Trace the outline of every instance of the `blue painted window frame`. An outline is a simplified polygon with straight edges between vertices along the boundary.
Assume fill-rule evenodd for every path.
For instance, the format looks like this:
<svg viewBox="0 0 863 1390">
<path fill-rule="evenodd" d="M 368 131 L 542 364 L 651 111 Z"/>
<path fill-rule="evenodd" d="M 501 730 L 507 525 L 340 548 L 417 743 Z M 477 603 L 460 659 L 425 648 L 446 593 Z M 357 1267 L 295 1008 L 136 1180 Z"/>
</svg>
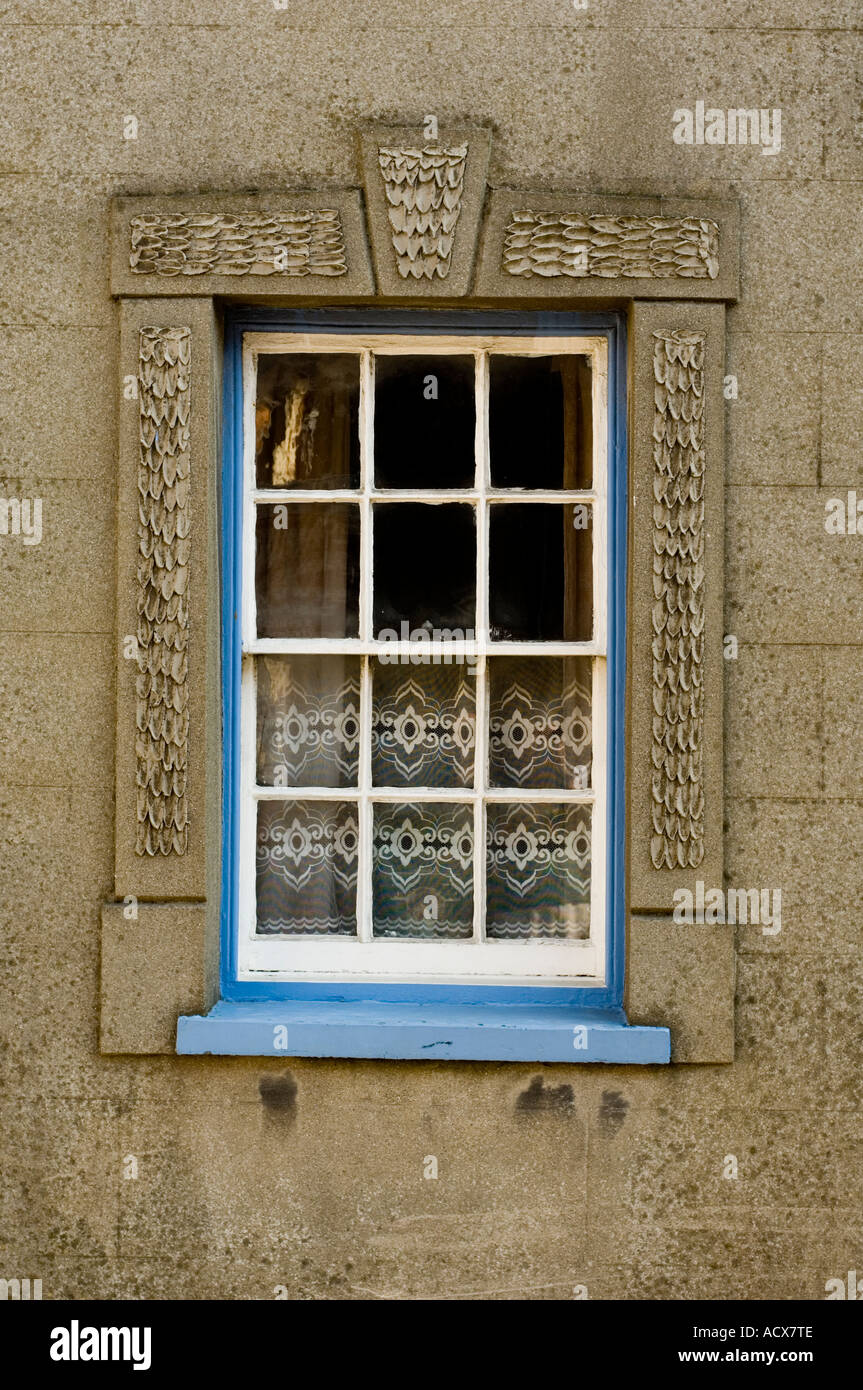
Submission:
<svg viewBox="0 0 863 1390">
<path fill-rule="evenodd" d="M 535 1060 L 659 1062 L 668 1060 L 668 1030 L 629 1027 L 623 1012 L 625 901 L 625 685 L 627 562 L 626 316 L 622 313 L 451 310 L 227 308 L 224 323 L 224 398 L 221 515 L 223 758 L 223 823 L 220 972 L 221 1000 L 205 1019 L 180 1019 L 177 1049 L 182 1052 L 272 1053 L 268 1035 L 288 1018 L 304 1046 L 289 1045 L 290 1055 L 524 1057 Z M 602 335 L 608 343 L 608 533 L 609 537 L 608 720 L 607 951 L 605 985 L 592 987 L 318 982 L 250 982 L 237 979 L 238 843 L 241 643 L 243 399 L 242 360 L 243 334 L 270 330 L 274 332 L 494 333 L 543 336 Z M 424 1041 L 426 1034 L 448 1033 L 446 1038 Z M 572 1043 L 580 1028 L 590 1041 Z M 515 1039 L 522 1033 L 531 1039 L 521 1047 Z"/>
</svg>

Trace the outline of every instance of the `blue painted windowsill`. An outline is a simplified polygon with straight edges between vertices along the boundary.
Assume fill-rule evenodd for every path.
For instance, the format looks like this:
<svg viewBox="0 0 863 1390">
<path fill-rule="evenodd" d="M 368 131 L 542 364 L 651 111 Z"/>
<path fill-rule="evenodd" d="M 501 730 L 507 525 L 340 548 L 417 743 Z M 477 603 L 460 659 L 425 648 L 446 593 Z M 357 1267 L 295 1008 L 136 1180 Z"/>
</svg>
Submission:
<svg viewBox="0 0 863 1390">
<path fill-rule="evenodd" d="M 663 1064 L 670 1062 L 670 1034 L 666 1027 L 630 1026 L 621 1010 L 511 1005 L 424 1003 L 390 1003 L 383 1001 L 288 1000 L 272 1002 L 218 1002 L 207 1015 L 179 1018 L 176 1050 L 180 1054 L 242 1055 L 264 1057 L 345 1057 L 350 1058 L 488 1060 L 544 1062 Z"/>
</svg>

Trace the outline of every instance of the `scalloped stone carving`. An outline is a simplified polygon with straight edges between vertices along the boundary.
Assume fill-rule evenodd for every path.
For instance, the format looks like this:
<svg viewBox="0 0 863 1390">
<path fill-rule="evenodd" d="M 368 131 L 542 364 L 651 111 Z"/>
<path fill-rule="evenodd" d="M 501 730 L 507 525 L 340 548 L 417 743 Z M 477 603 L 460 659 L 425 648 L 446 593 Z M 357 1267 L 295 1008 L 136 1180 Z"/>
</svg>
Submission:
<svg viewBox="0 0 863 1390">
<path fill-rule="evenodd" d="M 224 275 L 338 276 L 347 273 L 346 252 L 340 212 L 334 210 L 299 210 L 288 213 L 264 213 L 151 214 L 130 219 L 130 268 L 135 273 L 165 276 Z"/>
<path fill-rule="evenodd" d="M 503 270 L 514 276 L 632 278 L 717 278 L 719 225 L 710 219 L 600 215 L 583 215 L 578 213 L 518 211 L 512 214 L 504 239 Z"/>
<path fill-rule="evenodd" d="M 704 555 L 704 332 L 654 333 L 655 411 L 654 415 L 653 606 L 652 840 L 651 855 L 654 868 L 695 868 L 702 862 L 704 849 L 703 730 Z"/>
<path fill-rule="evenodd" d="M 379 148 L 378 160 L 384 183 L 398 273 L 403 278 L 445 279 L 449 273 L 454 233 L 461 211 L 468 144 L 464 143 L 447 149 L 409 149 Z"/>
<path fill-rule="evenodd" d="M 140 443 L 138 474 L 139 509 L 137 582 L 138 644 L 136 767 L 137 797 L 136 852 L 141 855 L 185 854 L 187 846 L 187 757 L 189 724 L 188 687 L 190 508 L 190 401 L 191 329 L 147 327 L 140 329 L 138 378 Z"/>
</svg>

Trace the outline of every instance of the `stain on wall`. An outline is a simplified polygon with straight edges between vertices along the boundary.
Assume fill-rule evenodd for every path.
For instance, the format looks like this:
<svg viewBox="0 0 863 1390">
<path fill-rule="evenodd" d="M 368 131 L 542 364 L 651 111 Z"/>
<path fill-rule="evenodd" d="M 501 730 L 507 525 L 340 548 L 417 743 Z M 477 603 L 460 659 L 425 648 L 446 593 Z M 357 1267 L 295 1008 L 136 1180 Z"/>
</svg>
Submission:
<svg viewBox="0 0 863 1390">
<path fill-rule="evenodd" d="M 259 1079 L 259 1091 L 261 1102 L 266 1113 L 281 1122 L 291 1122 L 296 1118 L 298 1088 L 297 1083 L 291 1073 L 288 1071 L 278 1076 L 264 1075 Z"/>
<path fill-rule="evenodd" d="M 563 1083 L 556 1087 L 546 1087 L 544 1076 L 534 1076 L 526 1089 L 519 1094 L 516 1103 L 516 1112 L 520 1114 L 534 1114 L 542 1112 L 550 1112 L 568 1114 L 574 1110 L 574 1094 L 572 1085 Z"/>
</svg>

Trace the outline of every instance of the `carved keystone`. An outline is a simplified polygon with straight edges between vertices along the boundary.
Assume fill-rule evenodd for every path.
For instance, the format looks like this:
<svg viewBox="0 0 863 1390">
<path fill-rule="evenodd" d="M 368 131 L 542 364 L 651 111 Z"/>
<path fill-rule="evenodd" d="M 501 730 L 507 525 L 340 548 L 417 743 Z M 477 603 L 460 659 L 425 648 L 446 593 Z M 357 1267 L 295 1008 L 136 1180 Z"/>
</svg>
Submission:
<svg viewBox="0 0 863 1390">
<path fill-rule="evenodd" d="M 371 244 L 379 287 L 382 294 L 405 296 L 459 296 L 467 293 L 471 284 L 478 228 L 485 194 L 485 181 L 491 142 L 490 132 L 482 127 L 452 127 L 442 131 L 438 141 L 427 141 L 420 127 L 372 127 L 360 134 Z"/>
</svg>

